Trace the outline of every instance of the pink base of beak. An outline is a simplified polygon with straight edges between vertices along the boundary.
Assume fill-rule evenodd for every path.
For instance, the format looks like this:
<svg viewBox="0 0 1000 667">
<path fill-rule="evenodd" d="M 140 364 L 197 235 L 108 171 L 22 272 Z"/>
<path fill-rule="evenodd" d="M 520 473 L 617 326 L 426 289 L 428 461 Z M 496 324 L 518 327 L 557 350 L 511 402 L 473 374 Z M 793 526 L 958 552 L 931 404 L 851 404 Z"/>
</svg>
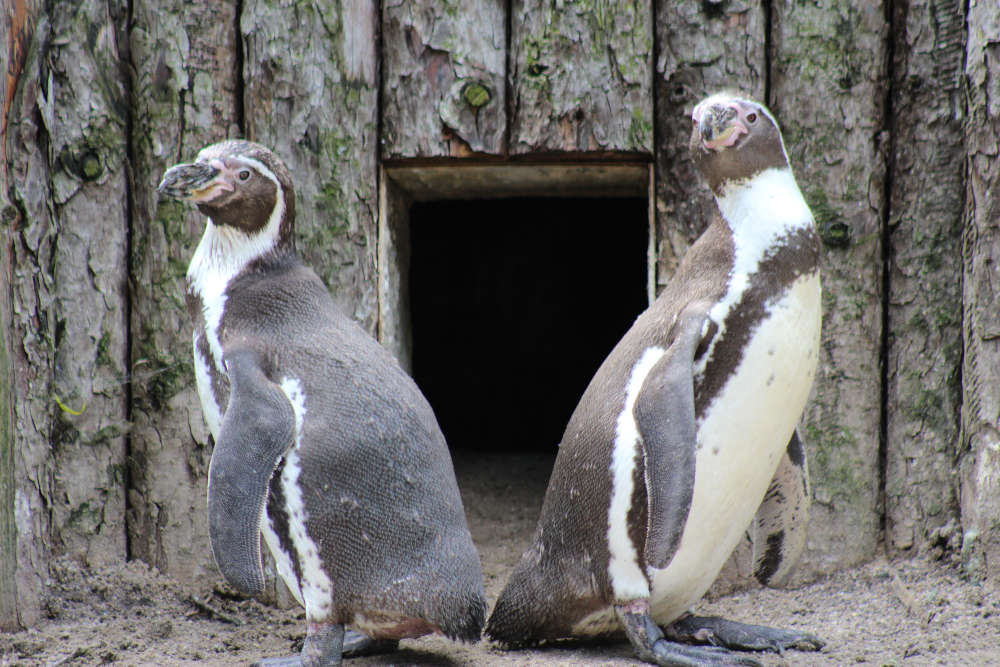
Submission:
<svg viewBox="0 0 1000 667">
<path fill-rule="evenodd" d="M 726 131 L 714 139 L 709 141 L 701 141 L 706 148 L 712 150 L 719 150 L 734 145 L 738 140 L 741 135 L 748 134 L 747 128 L 736 120 L 728 127 Z"/>
<path fill-rule="evenodd" d="M 201 203 L 208 202 L 216 198 L 225 192 L 231 192 L 235 189 L 228 183 L 220 181 L 214 181 L 207 186 L 193 192 L 191 198 L 194 202 Z"/>
</svg>

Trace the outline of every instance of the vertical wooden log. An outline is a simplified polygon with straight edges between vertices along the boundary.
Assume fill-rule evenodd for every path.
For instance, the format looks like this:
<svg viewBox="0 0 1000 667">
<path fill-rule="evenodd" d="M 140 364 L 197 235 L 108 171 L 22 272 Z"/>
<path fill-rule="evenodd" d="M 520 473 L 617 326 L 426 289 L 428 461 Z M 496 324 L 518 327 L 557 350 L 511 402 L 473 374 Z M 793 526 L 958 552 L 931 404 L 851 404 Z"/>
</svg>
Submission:
<svg viewBox="0 0 1000 667">
<path fill-rule="evenodd" d="M 765 11 L 759 0 L 715 9 L 708 3 L 658 3 L 656 20 L 657 38 L 655 89 L 656 101 L 656 138 L 657 291 L 668 282 L 685 251 L 701 233 L 713 214 L 714 204 L 689 156 L 690 113 L 699 99 L 721 90 L 736 91 L 765 103 Z"/>
<path fill-rule="evenodd" d="M 8 117 L 22 76 L 34 23 L 27 0 L 18 0 L 8 4 L 4 12 L 0 13 L 0 47 L 6 55 L 5 66 L 0 83 L 0 227 L 4 232 L 0 250 L 0 330 L 4 334 L 0 346 L 0 631 L 13 631 L 23 627 L 19 615 L 20 602 L 18 575 L 19 564 L 18 535 L 15 512 L 17 480 L 15 472 L 18 459 L 15 452 L 15 433 L 13 429 L 13 410 L 16 401 L 11 350 L 12 340 L 12 309 L 11 302 L 13 230 L 20 217 L 18 209 L 7 198 L 12 188 L 7 157 L 7 139 Z"/>
<path fill-rule="evenodd" d="M 782 125 L 783 134 L 798 181 L 818 223 L 825 248 L 822 258 L 824 314 L 820 368 L 805 419 L 804 436 L 810 448 L 814 498 L 807 550 L 797 576 L 833 571 L 873 558 L 881 534 L 880 449 L 882 274 L 882 235 L 885 210 L 883 138 L 887 61 L 887 27 L 883 8 L 876 3 L 840 2 L 820 7 L 812 3 L 777 2 L 773 4 L 772 105 Z"/>
<path fill-rule="evenodd" d="M 920 553 L 958 543 L 957 480 L 953 472 L 958 446 L 961 393 L 961 265 L 953 259 L 960 256 L 964 190 L 964 101 L 961 87 L 964 52 L 964 1 L 911 0 L 895 3 L 892 126 L 890 217 L 890 239 L 887 382 L 886 490 L 886 543 L 891 553 Z"/>
<path fill-rule="evenodd" d="M 379 275 L 379 306 L 378 341 L 388 349 L 408 373 L 412 371 L 412 330 L 409 283 L 410 263 L 410 236 L 409 213 L 412 202 L 401 187 L 395 186 L 382 168 L 379 183 L 379 244 L 378 253 Z"/>
<path fill-rule="evenodd" d="M 3 273 L 0 282 L 0 325 L 3 335 L 0 345 L 0 631 L 14 631 L 21 627 L 19 619 L 17 528 L 15 514 L 16 478 L 15 434 L 13 428 L 13 371 L 10 352 L 11 310 L 10 295 L 10 277 L 11 263 L 10 248 L 6 238 L 0 245 L 0 269 Z M 5 232 L 9 232 L 10 226 L 16 219 L 17 210 L 7 206 L 3 192 L 7 190 L 5 179 L 0 178 L 0 211 Z"/>
<path fill-rule="evenodd" d="M 691 130 L 690 111 L 705 96 L 722 90 L 735 91 L 765 103 L 766 56 L 765 51 L 766 12 L 760 1 L 721 6 L 718 10 L 708 3 L 658 3 L 656 7 L 656 72 L 654 86 L 656 105 L 655 211 L 656 215 L 656 253 L 655 288 L 657 293 L 669 282 L 685 252 L 701 233 L 714 214 L 715 207 L 711 194 L 691 160 L 688 145 Z M 738 548 L 713 585 L 714 594 L 724 594 L 752 582 L 752 553 L 747 542 Z"/>
<path fill-rule="evenodd" d="M 382 5 L 383 72 L 382 123 L 382 155 L 386 158 L 460 156 L 473 152 L 505 153 L 504 137 L 506 128 L 506 2 L 499 0 L 480 0 L 470 3 L 459 0 L 396 0 Z"/>
<path fill-rule="evenodd" d="M 965 353 L 963 367 L 962 450 L 960 467 L 961 485 L 961 516 L 964 533 L 962 549 L 963 563 L 969 574 L 976 578 L 1000 576 L 1000 413 L 1000 322 L 998 279 L 1000 260 L 1000 142 L 1000 52 L 996 38 L 1000 33 L 1000 5 L 985 0 L 973 1 L 968 5 L 968 36 L 965 73 L 968 84 L 968 119 L 965 136 L 968 156 L 963 288 Z"/>
<path fill-rule="evenodd" d="M 296 222 L 298 248 L 305 262 L 315 269 L 344 309 L 374 335 L 377 321 L 376 254 L 377 187 L 376 180 L 378 65 L 376 48 L 377 4 L 372 0 L 344 0 L 340 2 L 291 4 L 269 0 L 246 1 L 240 23 L 245 47 L 245 107 L 248 138 L 267 144 L 279 154 L 294 174 L 297 195 Z"/>
<path fill-rule="evenodd" d="M 3 225 L 5 232 L 4 295 L 5 340 L 9 345 L 12 386 L 9 405 L 3 407 L 11 412 L 11 438 L 5 464 L 11 466 L 4 476 L 12 488 L 5 490 L 6 499 L 12 503 L 6 513 L 13 532 L 4 536 L 2 558 L 14 571 L 5 570 L 5 578 L 13 575 L 13 581 L 4 583 L 4 629 L 14 630 L 32 625 L 39 617 L 50 552 L 40 539 L 48 535 L 49 523 L 40 490 L 28 474 L 45 464 L 44 450 L 46 413 L 38 408 L 38 395 L 43 394 L 50 370 L 32 367 L 27 360 L 28 352 L 40 357 L 36 331 L 38 319 L 20 307 L 21 302 L 33 302 L 38 289 L 20 278 L 30 264 L 24 259 L 20 234 L 26 226 L 27 207 L 23 197 L 25 189 L 18 193 L 18 182 L 28 174 L 45 175 L 44 158 L 32 138 L 41 123 L 36 104 L 40 86 L 37 80 L 49 31 L 49 22 L 35 2 L 26 5 L 19 3 L 13 13 L 4 45 L 10 58 L 4 81 L 1 152 L 3 159 L 0 174 L 3 178 L 0 202 L 3 206 Z M 39 202 L 33 209 L 44 205 L 45 192 L 40 188 L 31 194 Z M 38 428 L 29 433 L 22 425 L 33 424 L 35 415 L 39 418 Z M 34 394 L 35 404 L 28 405 Z"/>
<path fill-rule="evenodd" d="M 133 426 L 130 451 L 129 530 L 131 554 L 185 583 L 211 582 L 218 575 L 212 560 L 207 528 L 206 487 L 211 445 L 194 384 L 190 321 L 185 304 L 185 270 L 204 228 L 204 217 L 188 204 L 172 201 L 158 202 L 155 188 L 164 171 L 175 162 L 192 160 L 203 146 L 239 133 L 237 122 L 238 55 L 236 1 L 226 0 L 192 4 L 178 0 L 134 4 L 131 36 L 134 178 L 132 332 Z"/>
<path fill-rule="evenodd" d="M 95 566 L 122 560 L 126 556 L 124 507 L 127 356 L 127 243 L 126 104 L 119 49 L 125 18 L 125 3 L 88 1 L 50 5 L 51 14 L 32 7 L 34 28 L 22 76 L 7 116 L 5 150 L 9 189 L 6 195 L 16 212 L 12 228 L 10 291 L 13 318 L 11 335 L 14 372 L 15 519 L 17 527 L 17 571 L 21 623 L 34 621 L 49 556 L 67 555 Z"/>
<path fill-rule="evenodd" d="M 651 4 L 649 0 L 628 0 L 620 3 L 607 0 L 582 0 L 559 2 L 548 0 L 515 0 L 512 4 L 510 59 L 512 93 L 509 149 L 512 154 L 555 151 L 566 152 L 621 151 L 651 153 L 653 148 L 652 129 L 652 66 L 653 36 Z"/>
</svg>

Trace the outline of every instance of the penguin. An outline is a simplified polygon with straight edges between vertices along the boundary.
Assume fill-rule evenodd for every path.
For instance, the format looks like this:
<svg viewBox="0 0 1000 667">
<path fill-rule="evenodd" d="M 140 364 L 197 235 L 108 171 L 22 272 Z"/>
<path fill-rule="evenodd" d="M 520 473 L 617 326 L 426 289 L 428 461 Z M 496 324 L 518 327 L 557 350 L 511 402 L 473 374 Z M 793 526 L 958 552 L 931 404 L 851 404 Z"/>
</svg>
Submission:
<svg viewBox="0 0 1000 667">
<path fill-rule="evenodd" d="M 714 218 L 685 255 L 670 283 L 611 351 L 585 390 L 564 431 L 533 540 L 504 586 L 485 629 L 486 636 L 511 649 L 564 638 L 626 634 L 640 660 L 659 665 L 759 664 L 738 650 L 820 649 L 824 642 L 808 633 L 755 626 L 690 614 L 748 529 L 754 545 L 755 574 L 764 584 L 784 581 L 803 548 L 809 500 L 806 453 L 796 431 L 816 372 L 821 328 L 820 248 L 814 219 L 795 181 L 777 122 L 763 105 L 734 95 L 718 94 L 701 101 L 693 110 L 690 152 L 715 197 Z"/>
<path fill-rule="evenodd" d="M 193 163 L 171 166 L 157 188 L 163 196 L 193 201 L 208 220 L 187 272 L 187 304 L 194 322 L 193 345 L 195 376 L 204 416 L 215 442 L 208 475 L 208 509 L 211 549 L 222 575 L 237 591 L 250 596 L 263 592 L 264 580 L 260 549 L 260 536 L 274 557 L 278 574 L 305 610 L 308 632 L 300 656 L 263 660 L 262 665 L 341 665 L 341 654 L 394 650 L 397 640 L 438 632 L 456 640 L 478 641 L 485 618 L 486 606 L 479 556 L 472 542 L 446 442 L 427 400 L 390 354 L 336 306 L 323 282 L 296 255 L 294 238 L 295 194 L 288 169 L 271 150 L 249 141 L 226 141 L 203 148 Z M 345 637 L 344 624 L 356 627 Z"/>
</svg>

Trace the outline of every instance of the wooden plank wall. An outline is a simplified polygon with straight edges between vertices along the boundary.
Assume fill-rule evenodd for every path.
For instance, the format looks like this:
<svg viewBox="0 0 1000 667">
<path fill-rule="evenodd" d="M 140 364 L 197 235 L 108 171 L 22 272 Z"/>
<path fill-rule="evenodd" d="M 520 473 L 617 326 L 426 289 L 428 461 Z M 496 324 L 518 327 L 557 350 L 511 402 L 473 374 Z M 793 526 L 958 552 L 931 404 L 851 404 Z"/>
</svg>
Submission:
<svg viewBox="0 0 1000 667">
<path fill-rule="evenodd" d="M 377 295 L 375 274 L 377 194 L 378 61 L 377 57 L 378 5 L 374 0 L 346 0 L 342 2 L 289 4 L 265 0 L 243 2 L 239 28 L 244 49 L 243 66 L 245 129 L 247 137 L 273 147 L 296 176 L 296 228 L 299 253 L 331 289 L 337 302 L 370 332 L 375 332 L 377 313 Z"/>
<path fill-rule="evenodd" d="M 507 39 L 506 1 L 483 0 L 472 3 L 450 0 L 431 3 L 395 0 L 382 5 L 382 43 L 391 46 L 382 50 L 384 74 L 382 92 L 382 154 L 385 158 L 458 157 L 479 153 L 498 155 L 506 152 L 507 107 L 506 64 Z"/>
<path fill-rule="evenodd" d="M 100 566 L 126 557 L 125 519 L 128 339 L 128 166 L 126 85 L 121 67 L 121 38 L 125 25 L 124 2 L 83 1 L 56 5 L 45 15 L 39 3 L 27 4 L 29 39 L 24 42 L 23 69 L 16 89 L 5 89 L 5 156 L 3 204 L 9 263 L 5 268 L 4 288 L 10 296 L 9 328 L 4 332 L 11 345 L 10 376 L 13 380 L 14 506 L 2 508 L 13 515 L 17 533 L 15 551 L 0 556 L 16 562 L 15 586 L 19 598 L 13 606 L 17 618 L 2 619 L 5 626 L 29 624 L 38 618 L 49 556 L 55 552 L 72 553 L 83 562 Z"/>
<path fill-rule="evenodd" d="M 885 211 L 885 94 L 887 25 L 882 8 L 871 3 L 838 3 L 842 7 L 824 8 L 796 3 L 773 4 L 771 97 L 800 186 L 816 217 L 823 242 L 823 293 L 824 319 L 820 368 L 804 421 L 803 435 L 810 448 L 814 501 L 806 558 L 817 571 L 827 571 L 872 558 L 879 536 L 881 504 L 880 491 L 882 284 L 882 230 Z"/>
<path fill-rule="evenodd" d="M 997 268 L 1000 264 L 1000 155 L 1000 9 L 997 3 L 980 0 L 969 3 L 966 21 L 968 27 L 965 67 L 968 106 L 965 127 L 966 167 L 965 232 L 963 250 L 963 302 L 962 433 L 959 464 L 963 562 L 968 572 L 978 577 L 996 577 L 1000 566 L 1000 400 L 998 376 L 1000 369 L 1000 311 L 998 307 Z"/>
<path fill-rule="evenodd" d="M 938 554 L 961 547 L 955 511 L 959 489 L 954 463 L 958 459 L 962 377 L 962 267 L 961 262 L 965 190 L 965 152 L 963 134 L 966 112 L 963 96 L 964 0 L 912 0 L 895 5 L 892 51 L 893 57 L 889 116 L 888 191 L 888 287 L 886 380 L 885 543 L 891 554 L 913 552 Z"/>
<path fill-rule="evenodd" d="M 590 0 L 568 3 L 556 3 L 545 0 L 514 0 L 511 7 L 510 69 L 511 109 L 509 150 L 514 155 L 554 152 L 638 152 L 649 154 L 652 149 L 652 106 L 651 83 L 652 47 L 651 4 L 649 0 L 628 0 L 621 2 Z"/>
<path fill-rule="evenodd" d="M 191 160 L 202 146 L 243 133 L 238 71 L 231 55 L 239 50 L 235 25 L 237 3 L 233 0 L 216 0 L 195 5 L 176 0 L 134 6 L 130 39 L 130 60 L 133 119 L 134 205 L 132 219 L 132 427 L 130 444 L 129 535 L 130 555 L 188 582 L 202 581 L 216 572 L 208 541 L 205 483 L 212 444 L 202 416 L 193 377 L 190 319 L 185 305 L 185 274 L 204 226 L 203 216 L 190 206 L 171 200 L 160 201 L 154 189 L 165 170 L 177 162 Z"/>
<path fill-rule="evenodd" d="M 655 165 L 657 282 L 662 287 L 712 209 L 686 155 L 690 109 L 701 96 L 724 87 L 768 101 L 782 123 L 793 166 L 823 233 L 825 306 L 822 368 L 802 427 L 811 456 L 816 504 L 801 580 L 872 558 L 884 542 L 892 555 L 953 554 L 977 577 L 1000 574 L 1000 430 L 1000 349 L 993 282 L 1000 210 L 998 44 L 1000 9 L 996 3 L 954 0 L 839 1 L 822 6 L 788 2 L 701 3 L 501 0 L 342 1 L 326 3 L 218 0 L 196 6 L 174 0 L 145 3 L 12 0 L 0 17 L 7 67 L 0 89 L 3 105 L 0 213 L 6 233 L 2 322 L 7 354 L 0 354 L 0 394 L 11 434 L 0 451 L 0 627 L 26 626 L 37 619 L 49 558 L 69 556 L 94 565 L 138 557 L 191 584 L 213 571 L 204 522 L 204 481 L 211 446 L 193 387 L 182 278 L 203 222 L 185 206 L 158 202 L 153 187 L 166 167 L 225 137 L 245 136 L 273 146 L 297 175 L 299 248 L 347 310 L 371 332 L 378 331 L 377 257 L 380 165 L 425 160 L 647 159 Z"/>
</svg>

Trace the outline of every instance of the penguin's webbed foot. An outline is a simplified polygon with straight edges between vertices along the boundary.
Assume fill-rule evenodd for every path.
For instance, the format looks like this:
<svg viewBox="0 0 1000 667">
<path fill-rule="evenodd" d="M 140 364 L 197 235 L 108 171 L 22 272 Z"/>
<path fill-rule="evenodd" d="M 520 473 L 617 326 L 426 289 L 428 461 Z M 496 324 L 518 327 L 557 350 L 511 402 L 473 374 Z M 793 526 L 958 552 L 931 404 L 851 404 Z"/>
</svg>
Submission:
<svg viewBox="0 0 1000 667">
<path fill-rule="evenodd" d="M 761 667 L 761 663 L 749 656 L 741 655 L 720 647 L 705 647 L 689 646 L 669 641 L 664 636 L 663 632 L 649 614 L 647 600 L 635 600 L 616 608 L 630 642 L 634 648 L 639 659 L 663 667 L 727 667 L 740 666 Z"/>
<path fill-rule="evenodd" d="M 825 645 L 824 641 L 810 633 L 741 623 L 717 617 L 707 617 L 687 615 L 665 628 L 666 636 L 675 641 L 705 643 L 737 650 L 768 651 L 779 653 L 791 648 L 806 651 L 817 651 Z"/>
<path fill-rule="evenodd" d="M 344 626 L 339 624 L 309 622 L 307 634 L 303 647 L 299 656 L 266 659 L 253 663 L 253 667 L 340 667 L 342 663 L 342 651 L 345 633 Z"/>
<path fill-rule="evenodd" d="M 301 656 L 298 655 L 275 658 L 267 658 L 251 663 L 251 667 L 302 667 L 303 663 L 302 662 Z"/>
<path fill-rule="evenodd" d="M 398 650 L 399 644 L 398 640 L 374 639 L 356 630 L 347 629 L 345 633 L 342 652 L 343 657 L 348 658 L 361 657 L 394 652 Z"/>
</svg>

